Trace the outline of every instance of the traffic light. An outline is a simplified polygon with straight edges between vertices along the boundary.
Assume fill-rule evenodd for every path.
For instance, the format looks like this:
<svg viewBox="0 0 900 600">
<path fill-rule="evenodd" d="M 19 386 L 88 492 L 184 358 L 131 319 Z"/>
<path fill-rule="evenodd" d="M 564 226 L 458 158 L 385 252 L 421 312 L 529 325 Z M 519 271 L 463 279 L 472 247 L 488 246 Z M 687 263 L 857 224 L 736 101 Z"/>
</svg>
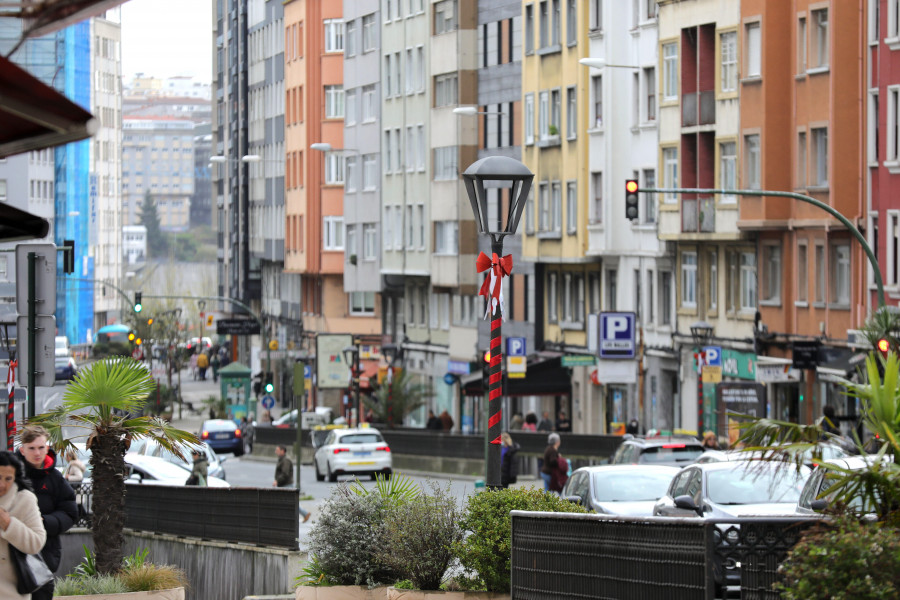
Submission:
<svg viewBox="0 0 900 600">
<path fill-rule="evenodd" d="M 134 343 L 138 346 L 140 346 L 142 343 L 142 339 L 138 337 L 139 338 L 135 338 Z"/>
<path fill-rule="evenodd" d="M 128 337 L 129 341 L 134 342 L 136 338 L 135 334 L 132 332 L 131 331 L 128 335 Z"/>
<path fill-rule="evenodd" d="M 148 326 L 152 326 L 153 322 L 154 322 L 154 318 L 150 317 L 149 319 L 148 317 L 147 324 Z"/>
<path fill-rule="evenodd" d="M 639 209 L 638 190 L 639 186 L 637 180 L 630 179 L 625 181 L 625 210 L 626 218 L 632 221 L 638 220 L 639 215 Z"/>
<path fill-rule="evenodd" d="M 273 374 L 270 372 L 266 372 L 265 379 L 264 390 L 266 394 L 273 394 L 274 390 Z"/>
<path fill-rule="evenodd" d="M 882 357 L 887 358 L 888 354 L 890 351 L 890 341 L 886 338 L 880 338 L 877 342 L 877 350 L 881 353 Z"/>
<path fill-rule="evenodd" d="M 140 313 L 142 310 L 142 292 L 135 292 L 134 309 L 135 313 Z"/>
</svg>

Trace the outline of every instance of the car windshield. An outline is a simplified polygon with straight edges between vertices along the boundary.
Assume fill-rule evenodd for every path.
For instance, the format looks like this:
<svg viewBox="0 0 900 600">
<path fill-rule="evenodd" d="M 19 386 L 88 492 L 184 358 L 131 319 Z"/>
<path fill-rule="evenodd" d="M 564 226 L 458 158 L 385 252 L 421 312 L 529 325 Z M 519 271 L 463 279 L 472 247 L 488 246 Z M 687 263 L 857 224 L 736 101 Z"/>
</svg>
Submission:
<svg viewBox="0 0 900 600">
<path fill-rule="evenodd" d="M 352 434 L 343 436 L 339 438 L 338 443 L 345 444 L 353 444 L 376 443 L 383 442 L 383 439 L 379 433 L 361 433 L 359 434 Z"/>
<path fill-rule="evenodd" d="M 665 495 L 668 486 L 677 470 L 673 469 L 673 473 L 661 472 L 601 472 L 595 473 L 593 477 L 594 495 L 598 502 L 622 502 L 655 501 Z"/>
<path fill-rule="evenodd" d="M 661 463 L 692 462 L 703 454 L 703 447 L 689 446 L 682 444 L 667 445 L 647 448 L 641 453 L 639 461 L 646 464 Z"/>
<path fill-rule="evenodd" d="M 238 427 L 234 422 L 225 420 L 220 421 L 207 421 L 204 425 L 204 429 L 208 431 L 214 431 L 218 432 L 225 431 L 233 431 Z"/>
<path fill-rule="evenodd" d="M 799 499 L 802 488 L 809 471 L 805 467 L 798 472 L 792 465 L 780 465 L 776 468 L 764 468 L 743 467 L 727 470 L 709 471 L 708 476 L 708 493 L 710 501 L 718 504 L 729 505 L 779 503 L 796 503 Z"/>
</svg>

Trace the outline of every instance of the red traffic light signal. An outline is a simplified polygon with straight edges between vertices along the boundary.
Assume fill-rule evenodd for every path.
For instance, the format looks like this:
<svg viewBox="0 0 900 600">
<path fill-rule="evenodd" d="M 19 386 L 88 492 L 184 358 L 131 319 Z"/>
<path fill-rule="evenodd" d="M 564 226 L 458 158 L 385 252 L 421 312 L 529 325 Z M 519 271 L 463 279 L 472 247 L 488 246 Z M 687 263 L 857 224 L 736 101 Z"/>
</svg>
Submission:
<svg viewBox="0 0 900 600">
<path fill-rule="evenodd" d="M 637 180 L 630 179 L 625 181 L 625 215 L 627 219 L 634 221 L 638 219 L 639 215 L 639 209 L 638 190 L 639 186 Z"/>
<path fill-rule="evenodd" d="M 885 338 L 882 338 L 877 341 L 877 348 L 882 355 L 886 358 L 890 350 L 890 344 L 889 340 Z"/>
<path fill-rule="evenodd" d="M 490 363 L 491 359 L 491 355 L 489 350 L 488 350 L 484 352 L 483 359 L 485 363 Z"/>
</svg>

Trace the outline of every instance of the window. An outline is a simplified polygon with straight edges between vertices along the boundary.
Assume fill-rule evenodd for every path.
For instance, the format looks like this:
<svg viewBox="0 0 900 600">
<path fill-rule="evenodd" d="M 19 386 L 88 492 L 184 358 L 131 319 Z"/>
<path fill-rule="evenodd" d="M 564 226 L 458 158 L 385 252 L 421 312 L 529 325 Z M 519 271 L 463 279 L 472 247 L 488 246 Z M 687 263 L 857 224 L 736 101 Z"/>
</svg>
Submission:
<svg viewBox="0 0 900 600">
<path fill-rule="evenodd" d="M 646 293 L 648 310 L 646 322 L 652 324 L 655 320 L 656 311 L 655 308 L 654 289 L 655 285 L 654 274 L 654 270 L 648 270 L 647 275 L 647 291 Z"/>
<path fill-rule="evenodd" d="M 358 166 L 356 157 L 347 157 L 345 160 L 345 190 L 348 192 L 354 192 L 357 188 L 357 172 Z"/>
<path fill-rule="evenodd" d="M 401 207 L 397 206 L 394 211 L 394 225 L 393 229 L 394 235 L 394 240 L 393 247 L 396 249 L 402 249 L 403 245 L 403 213 Z"/>
<path fill-rule="evenodd" d="M 759 134 L 745 136 L 744 141 L 746 181 L 746 185 L 747 189 L 760 189 L 761 176 L 760 173 L 760 149 Z"/>
<path fill-rule="evenodd" d="M 886 160 L 889 162 L 897 162 L 900 158 L 900 87 L 896 86 L 889 86 L 887 89 L 888 98 L 887 111 L 887 123 Z"/>
<path fill-rule="evenodd" d="M 818 68 L 826 68 L 829 64 L 829 33 L 828 10 L 825 9 L 811 11 L 812 27 L 814 28 L 813 35 L 813 40 L 812 58 L 814 62 L 814 66 Z"/>
<path fill-rule="evenodd" d="M 524 126 L 525 130 L 525 144 L 529 145 L 534 143 L 534 93 L 525 94 Z"/>
<path fill-rule="evenodd" d="M 434 31 L 436 35 L 457 30 L 456 0 L 442 0 L 434 4 Z"/>
<path fill-rule="evenodd" d="M 349 294 L 350 310 L 351 314 L 374 314 L 375 294 L 374 292 L 350 292 Z"/>
<path fill-rule="evenodd" d="M 661 271 L 660 275 L 659 300 L 660 304 L 659 309 L 660 325 L 669 326 L 672 324 L 672 300 L 673 296 L 672 283 L 672 273 L 668 271 Z"/>
<path fill-rule="evenodd" d="M 383 172 L 387 174 L 392 172 L 392 159 L 393 155 L 392 136 L 392 130 L 389 129 L 384 131 L 384 140 L 382 156 L 383 156 Z"/>
<path fill-rule="evenodd" d="M 424 205 L 419 203 L 416 207 L 416 218 L 418 242 L 417 247 L 421 250 L 425 250 L 425 227 L 426 225 L 425 220 Z"/>
<path fill-rule="evenodd" d="M 377 46 L 377 42 L 376 38 L 377 34 L 377 30 L 375 22 L 375 14 L 371 14 L 362 17 L 362 43 L 363 51 L 367 52 L 375 50 Z"/>
<path fill-rule="evenodd" d="M 357 24 L 356 20 L 351 20 L 346 22 L 345 27 L 345 56 L 350 57 L 356 55 L 357 51 L 356 47 L 357 37 Z"/>
<path fill-rule="evenodd" d="M 806 132 L 802 131 L 798 132 L 797 143 L 797 188 L 805 188 L 807 185 L 807 136 Z"/>
<path fill-rule="evenodd" d="M 897 0 L 888 0 L 887 5 L 887 38 L 894 39 L 900 36 L 900 2 Z M 877 43 L 878 33 L 878 11 L 880 2 L 874 2 L 874 10 L 870 11 L 875 13 L 874 19 L 875 23 L 873 27 L 875 31 L 873 38 Z"/>
<path fill-rule="evenodd" d="M 344 224 L 343 217 L 332 216 L 323 218 L 323 250 L 344 250 Z"/>
<path fill-rule="evenodd" d="M 539 95 L 538 133 L 541 140 L 546 140 L 549 136 L 549 91 L 542 91 Z"/>
<path fill-rule="evenodd" d="M 357 227 L 352 225 L 346 225 L 345 254 L 345 259 L 348 263 L 351 259 L 351 257 L 355 258 L 358 252 L 357 237 Z"/>
<path fill-rule="evenodd" d="M 554 272 L 548 274 L 547 299 L 548 307 L 547 305 L 548 321 L 552 323 L 558 322 L 558 300 L 557 296 L 558 292 L 557 284 L 558 274 Z"/>
<path fill-rule="evenodd" d="M 567 45 L 574 45 L 577 40 L 577 8 L 576 10 L 577 0 L 567 0 L 567 13 L 566 17 L 567 29 Z"/>
<path fill-rule="evenodd" d="M 807 71 L 807 47 L 808 42 L 807 37 L 807 22 L 806 17 L 800 17 L 798 20 L 798 34 L 797 43 L 798 73 L 802 74 Z"/>
<path fill-rule="evenodd" d="M 561 95 L 560 90 L 556 89 L 550 91 L 550 116 L 549 135 L 559 135 L 561 124 Z"/>
<path fill-rule="evenodd" d="M 434 78 L 434 107 L 449 106 L 455 106 L 458 102 L 458 77 L 456 73 L 440 75 Z"/>
<path fill-rule="evenodd" d="M 870 165 L 877 165 L 879 158 L 879 143 L 880 139 L 879 130 L 879 93 L 877 89 L 868 91 L 867 130 L 867 160 Z M 894 110 L 894 120 L 897 121 L 897 114 Z M 896 128 L 893 133 L 896 140 L 897 134 Z M 890 124 L 890 117 L 887 122 Z"/>
<path fill-rule="evenodd" d="M 394 236 L 392 216 L 393 207 L 389 206 L 385 206 L 383 210 L 382 224 L 384 233 L 383 239 L 384 241 L 384 248 L 388 250 L 392 250 L 394 241 L 393 236 Z"/>
<path fill-rule="evenodd" d="M 596 172 L 591 174 L 591 200 L 589 214 L 589 219 L 592 224 L 598 224 L 603 222 L 603 184 L 602 173 Z"/>
<path fill-rule="evenodd" d="M 0 179 L 0 202 L 8 202 L 8 184 L 6 179 Z"/>
<path fill-rule="evenodd" d="M 330 85 L 325 87 L 325 118 L 344 118 L 344 94 L 342 86 Z"/>
<path fill-rule="evenodd" d="M 662 46 L 663 54 L 663 100 L 668 101 L 677 100 L 678 90 L 678 64 L 677 47 L 676 43 L 667 43 Z"/>
<path fill-rule="evenodd" d="M 677 147 L 669 147 L 662 150 L 664 176 L 663 183 L 663 187 L 668 188 L 677 188 L 678 184 L 678 151 Z M 673 203 L 677 202 L 677 195 L 673 193 L 667 193 L 664 197 L 664 202 Z"/>
<path fill-rule="evenodd" d="M 367 85 L 362 87 L 362 122 L 375 121 L 377 108 L 376 104 L 375 89 L 375 85 Z"/>
<path fill-rule="evenodd" d="M 560 0 L 551 0 L 552 6 L 552 31 L 551 42 L 553 46 L 557 46 L 560 44 L 561 36 L 561 13 Z"/>
<path fill-rule="evenodd" d="M 798 245 L 797 266 L 798 277 L 797 300 L 799 302 L 806 303 L 808 299 L 808 247 L 806 243 L 802 243 Z"/>
<path fill-rule="evenodd" d="M 759 21 L 745 25 L 746 78 L 761 77 L 761 35 Z"/>
<path fill-rule="evenodd" d="M 646 4 L 646 16 L 648 20 L 655 19 L 657 15 L 657 0 L 645 0 Z"/>
<path fill-rule="evenodd" d="M 539 27 L 540 35 L 539 39 L 540 47 L 545 49 L 549 44 L 549 0 L 542 0 L 540 3 Z"/>
<path fill-rule="evenodd" d="M 539 231 L 548 231 L 550 222 L 549 191 L 549 184 L 545 182 L 541 182 L 539 190 Z"/>
<path fill-rule="evenodd" d="M 567 130 L 567 138 L 571 140 L 575 138 L 577 133 L 577 101 L 576 90 L 573 86 L 566 89 L 567 99 L 567 112 L 566 116 Z"/>
<path fill-rule="evenodd" d="M 401 95 L 401 81 L 400 74 L 401 52 L 394 52 L 394 59 L 392 62 L 392 69 L 391 78 L 394 82 L 392 95 L 397 96 Z"/>
<path fill-rule="evenodd" d="M 350 126 L 355 125 L 357 121 L 358 111 L 358 93 L 355 91 L 345 91 L 344 98 L 345 105 L 344 109 L 345 113 L 345 125 Z"/>
<path fill-rule="evenodd" d="M 344 49 L 344 24 L 342 20 L 338 19 L 329 19 L 324 20 L 325 36 L 325 52 L 342 52 Z"/>
<path fill-rule="evenodd" d="M 525 54 L 528 55 L 532 54 L 534 50 L 534 14 L 533 5 L 530 4 L 525 6 Z"/>
<path fill-rule="evenodd" d="M 363 259 L 371 261 L 376 259 L 377 255 L 377 231 L 376 226 L 373 222 L 368 224 L 363 224 Z"/>
<path fill-rule="evenodd" d="M 721 57 L 721 92 L 734 92 L 737 88 L 737 57 L 736 44 L 737 32 L 728 32 L 720 35 Z"/>
<path fill-rule="evenodd" d="M 697 304 L 697 256 L 696 252 L 683 252 L 681 264 L 682 278 L 681 286 L 682 306 L 689 308 L 696 308 Z"/>
<path fill-rule="evenodd" d="M 590 29 L 594 31 L 602 29 L 602 16 L 603 0 L 589 0 L 589 13 Z"/>
<path fill-rule="evenodd" d="M 458 178 L 458 152 L 456 146 L 448 146 L 434 149 L 433 165 L 434 171 L 434 180 L 452 180 Z"/>
<path fill-rule="evenodd" d="M 717 252 L 710 252 L 708 256 L 709 265 L 708 290 L 708 304 L 709 310 L 714 312 L 717 310 L 718 288 L 718 273 Z"/>
<path fill-rule="evenodd" d="M 762 249 L 764 272 L 763 287 L 761 297 L 762 301 L 770 303 L 780 303 L 781 297 L 782 255 L 780 246 L 772 244 L 763 244 Z"/>
<path fill-rule="evenodd" d="M 756 306 L 757 290 L 756 254 L 753 252 L 740 252 L 740 307 L 742 311 L 751 310 L 755 310 Z"/>
<path fill-rule="evenodd" d="M 644 79 L 645 99 L 646 121 L 651 122 L 656 121 L 656 105 L 657 107 L 656 90 L 657 84 L 655 67 L 643 68 Z"/>
<path fill-rule="evenodd" d="M 644 207 L 644 216 L 643 223 L 650 224 L 656 223 L 657 217 L 657 201 L 656 194 L 642 194 Z M 643 182 L 645 188 L 656 188 L 656 172 L 652 169 L 643 169 Z"/>
<path fill-rule="evenodd" d="M 887 210 L 887 217 L 886 247 L 887 256 L 886 275 L 887 275 L 885 283 L 889 286 L 897 286 L 900 281 L 900 213 L 895 210 Z"/>
<path fill-rule="evenodd" d="M 561 231 L 562 204 L 561 191 L 561 186 L 559 182 L 554 182 L 551 187 L 552 191 L 552 229 L 555 233 Z"/>
<path fill-rule="evenodd" d="M 534 234 L 534 209 L 535 211 L 534 202 L 534 186 L 529 191 L 529 193 L 524 211 L 525 213 L 525 230 L 526 234 Z"/>
<path fill-rule="evenodd" d="M 325 183 L 331 185 L 344 184 L 344 158 L 340 152 L 326 152 L 325 157 Z"/>
<path fill-rule="evenodd" d="M 815 263 L 816 289 L 815 302 L 824 304 L 825 300 L 826 278 L 825 250 L 823 245 L 819 244 L 816 244 L 815 251 Z"/>
<path fill-rule="evenodd" d="M 426 67 L 424 50 L 424 46 L 421 45 L 416 47 L 416 55 L 417 59 L 415 75 L 415 89 L 419 92 L 424 92 L 426 84 Z"/>
<path fill-rule="evenodd" d="M 850 302 L 850 248 L 849 244 L 836 244 L 831 247 L 831 269 L 832 273 L 831 286 L 831 303 L 842 306 L 849 306 Z"/>
<path fill-rule="evenodd" d="M 593 105 L 593 110 L 592 121 L 596 129 L 602 127 L 603 107 L 603 93 L 602 76 L 597 76 L 592 77 L 591 85 Z"/>
<path fill-rule="evenodd" d="M 719 187 L 722 189 L 736 189 L 737 184 L 736 179 L 736 143 L 732 142 L 724 142 L 719 144 Z M 736 197 L 733 195 L 721 195 L 721 202 L 736 202 Z"/>
<path fill-rule="evenodd" d="M 393 91 L 393 54 L 388 54 L 384 56 L 383 81 L 383 92 L 385 98 L 391 98 Z"/>
<path fill-rule="evenodd" d="M 435 221 L 435 237 L 434 241 L 436 254 L 453 255 L 458 254 L 458 221 Z"/>
<path fill-rule="evenodd" d="M 828 139 L 827 128 L 817 128 L 812 130 L 812 140 L 813 166 L 812 181 L 813 185 L 820 187 L 828 187 Z"/>
<path fill-rule="evenodd" d="M 566 213 L 567 233 L 571 235 L 575 234 L 577 230 L 577 189 L 576 182 L 572 181 L 567 182 L 566 191 Z"/>
<path fill-rule="evenodd" d="M 376 189 L 379 178 L 377 172 L 377 162 L 375 154 L 367 154 L 363 156 L 363 190 L 372 190 Z"/>
<path fill-rule="evenodd" d="M 417 130 L 417 141 L 418 139 L 417 147 L 416 166 L 418 171 L 422 172 L 425 170 L 426 156 L 426 142 L 424 124 L 418 124 L 416 128 Z"/>
<path fill-rule="evenodd" d="M 572 284 L 572 277 L 571 273 L 565 273 L 563 276 L 562 297 L 561 301 L 562 309 L 562 321 L 568 323 L 572 322 L 573 303 Z"/>
</svg>

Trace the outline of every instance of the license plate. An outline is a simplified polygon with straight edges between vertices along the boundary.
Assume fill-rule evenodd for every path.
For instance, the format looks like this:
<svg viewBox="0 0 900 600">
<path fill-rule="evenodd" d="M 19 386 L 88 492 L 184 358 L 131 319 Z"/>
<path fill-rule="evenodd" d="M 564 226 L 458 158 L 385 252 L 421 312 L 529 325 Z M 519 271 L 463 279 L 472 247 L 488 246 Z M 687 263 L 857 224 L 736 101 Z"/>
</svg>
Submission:
<svg viewBox="0 0 900 600">
<path fill-rule="evenodd" d="M 370 456 L 372 452 L 368 451 L 356 451 L 355 453 L 354 451 L 354 456 Z"/>
<path fill-rule="evenodd" d="M 230 438 L 230 434 L 226 433 L 220 433 L 214 435 L 214 439 L 221 440 Z"/>
<path fill-rule="evenodd" d="M 350 466 L 373 465 L 377 463 L 374 461 L 353 461 L 348 463 L 349 467 Z"/>
</svg>

